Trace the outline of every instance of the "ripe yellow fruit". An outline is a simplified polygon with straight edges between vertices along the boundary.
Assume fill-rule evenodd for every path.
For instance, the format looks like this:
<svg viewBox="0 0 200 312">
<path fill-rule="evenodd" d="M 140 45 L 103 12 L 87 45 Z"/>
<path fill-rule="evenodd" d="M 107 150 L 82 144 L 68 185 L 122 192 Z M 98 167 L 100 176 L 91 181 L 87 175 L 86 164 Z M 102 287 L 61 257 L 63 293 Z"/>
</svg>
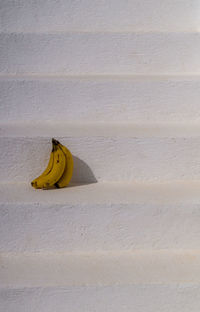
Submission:
<svg viewBox="0 0 200 312">
<path fill-rule="evenodd" d="M 59 143 L 58 145 L 65 155 L 66 159 L 66 164 L 65 169 L 63 174 L 57 183 L 55 183 L 55 186 L 58 188 L 66 187 L 69 183 L 72 177 L 73 173 L 73 158 L 71 153 L 66 147 Z"/>
<path fill-rule="evenodd" d="M 51 188 L 54 186 L 58 188 L 64 187 L 68 185 L 72 177 L 73 171 L 73 158 L 71 152 L 64 146 L 54 139 L 52 139 L 52 142 L 53 146 L 48 165 L 44 172 L 37 178 L 32 181 L 31 184 L 34 188 L 39 189 L 46 189 Z"/>
</svg>

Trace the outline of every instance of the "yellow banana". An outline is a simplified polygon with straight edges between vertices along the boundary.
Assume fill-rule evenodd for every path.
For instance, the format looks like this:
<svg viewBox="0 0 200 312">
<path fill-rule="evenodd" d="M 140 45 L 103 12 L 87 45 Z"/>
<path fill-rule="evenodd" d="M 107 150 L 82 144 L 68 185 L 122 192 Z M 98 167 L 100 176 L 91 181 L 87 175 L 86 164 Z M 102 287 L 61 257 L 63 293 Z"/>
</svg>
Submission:
<svg viewBox="0 0 200 312">
<path fill-rule="evenodd" d="M 66 163 L 66 159 L 65 155 L 61 149 L 59 147 L 57 141 L 53 139 L 52 141 L 53 145 L 53 155 L 54 153 L 53 161 L 53 165 L 51 170 L 47 175 L 43 176 L 38 179 L 37 178 L 32 186 L 36 188 L 41 188 L 46 189 L 51 187 L 55 185 L 56 182 L 60 179 L 64 172 Z"/>
<path fill-rule="evenodd" d="M 69 183 L 72 177 L 73 171 L 73 158 L 71 152 L 64 146 L 57 141 L 58 143 L 58 145 L 65 155 L 66 159 L 66 164 L 64 172 L 60 179 L 59 179 L 57 183 L 55 183 L 55 186 L 58 188 L 66 187 Z"/>
<path fill-rule="evenodd" d="M 52 141 L 52 150 L 51 152 L 49 161 L 47 166 L 43 173 L 38 177 L 34 179 L 31 183 L 32 186 L 34 186 L 35 182 L 41 178 L 42 178 L 48 174 L 52 169 L 53 165 L 54 155 L 53 151 L 54 149 L 54 145 Z"/>
</svg>

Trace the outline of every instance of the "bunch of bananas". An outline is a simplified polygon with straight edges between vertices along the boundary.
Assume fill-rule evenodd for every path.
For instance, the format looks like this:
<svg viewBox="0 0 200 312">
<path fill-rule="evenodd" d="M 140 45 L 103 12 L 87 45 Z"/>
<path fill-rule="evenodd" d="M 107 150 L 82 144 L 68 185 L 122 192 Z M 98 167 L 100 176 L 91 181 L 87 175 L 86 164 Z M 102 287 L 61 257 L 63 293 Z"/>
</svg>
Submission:
<svg viewBox="0 0 200 312">
<path fill-rule="evenodd" d="M 52 139 L 52 153 L 51 151 L 49 162 L 46 169 L 45 170 L 42 174 L 31 182 L 31 184 L 34 188 L 39 189 L 48 189 L 54 187 L 60 188 L 64 187 L 68 185 L 72 177 L 73 171 L 73 158 L 71 152 L 64 146 L 58 141 L 54 139 Z"/>
</svg>

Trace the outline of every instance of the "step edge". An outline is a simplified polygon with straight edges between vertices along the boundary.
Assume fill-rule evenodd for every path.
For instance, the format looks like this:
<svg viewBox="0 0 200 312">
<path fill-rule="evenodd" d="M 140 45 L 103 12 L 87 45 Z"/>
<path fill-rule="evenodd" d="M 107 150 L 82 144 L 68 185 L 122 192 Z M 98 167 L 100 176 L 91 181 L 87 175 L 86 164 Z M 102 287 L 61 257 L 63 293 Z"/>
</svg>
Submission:
<svg viewBox="0 0 200 312">
<path fill-rule="evenodd" d="M 140 205 L 152 205 L 173 206 L 178 205 L 178 207 L 190 205 L 190 206 L 199 205 L 200 201 L 200 195 L 199 191 L 200 187 L 200 180 L 189 181 L 187 180 L 176 181 L 150 182 L 102 182 L 74 185 L 63 189 L 47 191 L 33 189 L 30 184 L 30 181 L 24 182 L 0 183 L 0 192 L 1 194 L 0 205 L 16 205 L 19 209 L 19 205 L 23 204 L 22 210 L 26 205 L 35 206 L 35 204 L 41 206 L 90 206 L 106 206 L 119 205 L 127 206 Z"/>
<path fill-rule="evenodd" d="M 4 31 L 0 31 L 0 35 L 47 35 L 78 34 L 92 34 L 90 35 L 97 34 L 136 34 L 140 35 L 147 34 L 200 34 L 200 29 L 196 27 L 196 28 L 187 29 L 181 28 L 177 30 L 175 29 L 147 29 L 147 28 L 143 30 L 141 29 L 110 29 L 112 30 L 104 29 L 95 30 L 89 29 L 75 29 L 55 30 L 47 31 L 43 30 L 27 31 Z"/>
<path fill-rule="evenodd" d="M 168 81 L 183 81 L 200 80 L 200 73 L 194 73 L 178 74 L 174 73 L 167 74 L 169 73 L 157 74 L 158 73 L 146 74 L 139 73 L 133 74 L 114 74 L 110 73 L 104 74 L 90 74 L 86 73 L 80 74 L 72 74 L 48 73 L 8 73 L 0 72 L 0 81 L 9 80 L 23 80 L 21 81 L 28 80 L 65 80 L 63 79 L 70 80 L 98 80 L 111 80 L 115 81 L 126 80 L 137 80 L 141 81 L 150 80 L 163 81 L 161 80 Z"/>
<path fill-rule="evenodd" d="M 42 121 L 36 120 L 23 120 L 13 120 L 4 122 L 0 120 L 0 137 L 7 138 L 22 138 L 26 139 L 33 138 L 50 138 L 54 136 L 58 138 L 71 137 L 100 137 L 109 138 L 113 137 L 140 138 L 187 138 L 200 137 L 200 122 L 196 121 L 166 122 L 142 122 L 137 123 L 127 122 L 126 121 L 122 122 L 77 122 L 62 120 L 46 120 Z"/>
</svg>

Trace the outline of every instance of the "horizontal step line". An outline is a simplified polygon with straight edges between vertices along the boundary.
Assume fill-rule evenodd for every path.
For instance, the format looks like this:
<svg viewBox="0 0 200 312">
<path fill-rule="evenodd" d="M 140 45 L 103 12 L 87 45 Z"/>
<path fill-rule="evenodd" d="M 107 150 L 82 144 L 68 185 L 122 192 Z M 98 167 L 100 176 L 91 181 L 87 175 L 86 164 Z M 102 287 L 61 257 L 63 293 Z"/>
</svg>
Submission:
<svg viewBox="0 0 200 312">
<path fill-rule="evenodd" d="M 166 122 L 158 123 L 132 123 L 122 122 L 118 123 L 88 122 L 80 123 L 69 121 L 42 121 L 35 120 L 31 121 L 24 121 L 0 122 L 0 137 L 18 137 L 29 138 L 44 137 L 48 138 L 53 137 L 103 137 L 112 137 L 153 138 L 181 138 L 200 137 L 200 122 L 188 122 L 170 123 Z"/>
<path fill-rule="evenodd" d="M 101 80 L 105 79 L 112 80 L 142 80 L 140 81 L 147 80 L 167 80 L 165 81 L 171 80 L 173 81 L 198 80 L 200 79 L 200 75 L 199 73 L 177 74 L 167 74 L 169 73 L 158 74 L 154 73 L 150 74 L 114 74 L 110 73 L 100 74 L 74 74 L 74 75 L 54 73 L 53 74 L 49 73 L 0 73 L 0 81 L 5 79 L 12 80 L 28 80 L 35 79 L 33 80 L 42 79 L 69 79 L 78 80 L 76 79 L 83 80 L 90 80 L 97 79 Z"/>
<path fill-rule="evenodd" d="M 10 254 L 0 254 L 1 260 L 0 277 L 1 283 L 0 288 L 43 287 L 64 286 L 98 286 L 146 284 L 200 284 L 200 252 L 187 250 L 181 251 L 168 250 L 152 251 L 141 250 L 141 251 L 117 253 L 108 252 L 104 253 L 99 252 L 95 253 L 77 254 L 54 253 Z"/>
<path fill-rule="evenodd" d="M 176 292 L 180 292 L 180 289 L 182 289 L 187 293 L 188 290 L 196 290 L 196 289 L 200 290 L 200 282 L 192 282 L 178 283 L 180 282 L 166 283 L 161 282 L 153 283 L 143 283 L 139 283 L 119 284 L 93 284 L 65 286 L 64 285 L 40 286 L 23 286 L 25 285 L 19 286 L 20 285 L 5 287 L 7 286 L 0 287 L 0 296 L 2 292 L 8 294 L 8 299 L 10 303 L 9 295 L 13 293 L 21 294 L 22 298 L 30 296 L 30 293 L 32 293 L 39 298 L 40 298 L 42 291 L 43 296 L 47 295 L 50 291 L 50 297 L 54 300 L 54 296 L 52 297 L 52 292 L 56 291 L 55 292 L 59 297 L 58 301 L 60 302 L 60 293 L 64 293 L 64 298 L 68 304 L 68 297 L 66 297 L 66 293 L 70 295 L 70 298 L 72 292 L 76 293 L 76 299 L 77 297 L 77 291 L 81 293 L 82 290 L 83 293 L 92 292 L 98 293 L 98 290 L 104 290 L 106 294 L 110 291 L 109 290 L 119 291 L 119 296 L 121 295 L 121 291 L 126 290 L 131 288 L 134 293 L 138 288 L 142 291 L 149 290 L 156 290 L 156 297 L 160 290 L 163 294 L 163 290 L 171 289 L 173 294 Z M 103 300 L 105 300 L 105 295 L 102 295 Z M 133 295 L 130 296 L 134 301 L 135 302 Z M 96 300 L 94 306 L 96 309 Z M 50 300 L 48 296 L 48 303 Z M 131 308 L 134 306 L 131 304 Z M 190 301 L 193 302 L 194 300 Z"/>
</svg>

